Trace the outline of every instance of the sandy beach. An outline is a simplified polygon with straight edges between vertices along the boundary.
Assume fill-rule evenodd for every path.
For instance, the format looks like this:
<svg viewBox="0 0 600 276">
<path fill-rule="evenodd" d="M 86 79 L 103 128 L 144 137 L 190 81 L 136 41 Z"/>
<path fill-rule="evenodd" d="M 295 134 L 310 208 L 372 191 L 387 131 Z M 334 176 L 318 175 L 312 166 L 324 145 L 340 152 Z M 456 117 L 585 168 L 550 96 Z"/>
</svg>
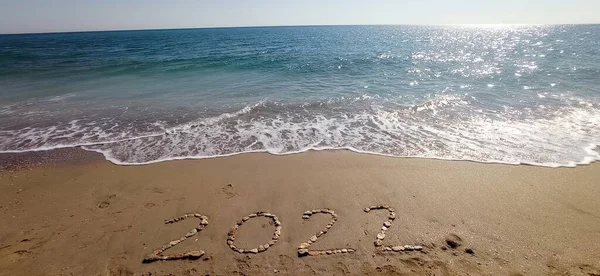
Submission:
<svg viewBox="0 0 600 276">
<path fill-rule="evenodd" d="M 392 158 L 341 151 L 323 151 L 281 156 L 265 154 L 248 154 L 212 159 L 172 161 L 140 166 L 118 166 L 104 160 L 101 155 L 78 150 L 6 155 L 1 156 L 0 192 L 0 275 L 354 275 L 575 275 L 600 276 L 600 164 L 570 168 L 550 168 L 408 158 Z M 264 252 L 243 254 L 231 250 L 227 242 L 229 230 L 245 216 L 258 211 L 275 214 L 282 225 L 280 238 Z M 200 259 L 142 262 L 145 256 L 171 241 L 178 239 L 199 225 L 200 220 L 191 217 L 169 225 L 165 221 L 186 214 L 208 216 L 208 225 L 201 231 L 166 251 L 163 256 L 202 249 L 205 253 Z M 270 241 L 276 228 L 272 219 L 260 216 L 243 223 L 237 231 L 234 243 L 238 248 L 255 248 Z M 356 250 L 350 253 L 298 257 L 296 249 L 325 227 L 332 218 L 325 214 L 314 214 L 308 219 L 302 219 L 304 211 L 322 208 L 332 209 L 339 218 L 334 226 L 309 248 L 316 250 L 343 248 Z M 374 243 L 389 215 L 385 210 L 363 211 L 367 206 L 388 205 L 395 210 L 396 216 L 382 240 L 383 250 L 376 249 Z M 421 245 L 422 251 L 385 251 L 386 246 Z"/>
</svg>

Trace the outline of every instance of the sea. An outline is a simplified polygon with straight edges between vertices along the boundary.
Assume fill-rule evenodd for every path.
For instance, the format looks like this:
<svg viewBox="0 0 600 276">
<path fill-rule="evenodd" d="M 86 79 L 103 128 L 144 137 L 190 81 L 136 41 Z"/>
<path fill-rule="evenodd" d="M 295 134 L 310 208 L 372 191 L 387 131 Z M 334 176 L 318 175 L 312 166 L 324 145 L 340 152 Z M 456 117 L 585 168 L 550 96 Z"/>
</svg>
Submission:
<svg viewBox="0 0 600 276">
<path fill-rule="evenodd" d="M 254 152 L 264 152 L 281 155 L 317 150 L 344 149 L 362 153 L 399 157 L 414 157 L 556 167 L 588 164 L 600 159 L 596 146 L 600 144 L 600 25 L 461 25 L 457 26 L 311 26 L 122 31 L 0 35 L 0 154 L 78 147 L 103 154 L 107 160 L 119 165 L 138 165 L 177 159 L 209 158 Z"/>
</svg>

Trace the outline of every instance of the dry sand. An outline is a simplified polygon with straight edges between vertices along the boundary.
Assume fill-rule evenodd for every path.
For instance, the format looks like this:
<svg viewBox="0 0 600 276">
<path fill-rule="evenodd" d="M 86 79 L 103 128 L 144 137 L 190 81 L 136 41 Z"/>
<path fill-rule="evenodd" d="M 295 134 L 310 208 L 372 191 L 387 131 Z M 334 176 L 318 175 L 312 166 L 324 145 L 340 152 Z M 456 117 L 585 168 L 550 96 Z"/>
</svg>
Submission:
<svg viewBox="0 0 600 276">
<path fill-rule="evenodd" d="M 64 155 L 58 150 L 59 158 L 38 164 L 36 155 L 3 155 L 0 176 L 0 275 L 332 275 L 600 275 L 600 164 L 570 168 L 551 168 L 373 156 L 341 151 L 311 152 L 293 155 L 248 154 L 216 159 L 174 161 L 142 166 L 116 166 L 93 154 L 81 153 Z M 282 236 L 276 244 L 261 254 L 241 254 L 230 250 L 226 243 L 228 230 L 244 216 L 257 211 L 276 213 L 283 225 Z M 200 260 L 161 261 L 148 264 L 142 263 L 144 256 L 161 246 L 184 235 L 198 224 L 198 220 L 190 218 L 174 224 L 164 225 L 165 220 L 187 213 L 199 213 L 209 217 L 209 225 L 202 231 L 164 253 L 169 254 L 198 250 L 207 252 Z M 314 208 L 332 208 L 340 217 L 332 229 L 311 247 L 317 249 L 347 247 L 357 249 L 355 253 L 298 258 L 296 247 L 326 225 L 330 218 L 317 214 L 307 222 L 301 218 L 303 212 Z M 397 218 L 387 233 L 385 245 L 417 244 L 425 246 L 423 252 L 376 252 L 373 242 L 387 216 L 385 211 L 365 213 L 362 208 L 376 204 L 388 204 L 396 209 Z M 269 241 L 274 229 L 267 218 L 255 218 L 241 225 L 235 244 L 240 247 L 252 248 Z M 462 244 L 454 250 L 447 245 L 446 238 L 460 239 Z M 28 160 L 25 165 L 14 160 Z"/>
</svg>

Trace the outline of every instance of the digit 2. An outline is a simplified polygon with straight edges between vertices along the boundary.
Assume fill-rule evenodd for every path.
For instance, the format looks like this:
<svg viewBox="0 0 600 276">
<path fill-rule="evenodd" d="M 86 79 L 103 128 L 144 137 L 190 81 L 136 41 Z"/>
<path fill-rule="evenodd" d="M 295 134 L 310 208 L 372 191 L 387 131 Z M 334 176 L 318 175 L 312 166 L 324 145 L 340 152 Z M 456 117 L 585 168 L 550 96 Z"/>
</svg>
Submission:
<svg viewBox="0 0 600 276">
<path fill-rule="evenodd" d="M 155 250 L 144 258 L 143 262 L 148 263 L 156 261 L 167 260 L 195 259 L 198 259 L 203 256 L 206 252 L 199 250 L 197 250 L 165 256 L 162 255 L 163 252 L 169 249 L 182 242 L 188 238 L 194 236 L 198 232 L 204 229 L 208 224 L 208 217 L 198 214 L 186 214 L 179 217 L 172 219 L 166 220 L 164 224 L 172 224 L 180 221 L 185 219 L 189 217 L 194 217 L 200 220 L 200 224 L 196 227 L 188 232 L 185 236 L 177 240 L 172 241 L 162 247 Z"/>
<path fill-rule="evenodd" d="M 310 237 L 308 241 L 300 244 L 297 251 L 299 257 L 309 256 L 313 256 L 339 254 L 343 254 L 355 252 L 355 250 L 350 248 L 337 249 L 321 250 L 309 250 L 310 246 L 315 242 L 322 236 L 328 232 L 334 225 L 338 218 L 337 214 L 333 210 L 327 209 L 318 209 L 314 210 L 311 210 L 304 212 L 302 218 L 306 220 L 310 219 L 311 216 L 318 213 L 327 214 L 331 215 L 332 219 L 325 227 L 325 228 L 314 235 Z"/>
<path fill-rule="evenodd" d="M 410 245 L 400 246 L 383 246 L 383 240 L 386 236 L 385 232 L 392 226 L 392 222 L 396 219 L 396 214 L 394 209 L 387 205 L 376 205 L 363 209 L 367 213 L 373 210 L 387 209 L 389 211 L 388 220 L 384 222 L 380 233 L 377 234 L 374 244 L 377 250 L 384 251 L 392 251 L 396 252 L 409 251 L 420 251 L 424 248 L 421 246 Z"/>
</svg>

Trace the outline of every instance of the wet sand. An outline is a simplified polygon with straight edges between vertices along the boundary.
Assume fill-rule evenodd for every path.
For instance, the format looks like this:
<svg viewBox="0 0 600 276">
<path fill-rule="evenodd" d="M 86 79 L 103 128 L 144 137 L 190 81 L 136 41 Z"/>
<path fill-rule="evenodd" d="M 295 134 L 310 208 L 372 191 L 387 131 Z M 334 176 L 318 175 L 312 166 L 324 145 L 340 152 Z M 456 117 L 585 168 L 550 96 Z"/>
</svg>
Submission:
<svg viewBox="0 0 600 276">
<path fill-rule="evenodd" d="M 100 155 L 77 150 L 65 150 L 0 156 L 0 275 L 334 275 L 600 275 L 600 164 L 570 168 L 549 168 L 451 161 L 382 157 L 342 151 L 313 152 L 284 156 L 249 154 L 213 159 L 173 161 L 141 166 L 116 166 L 102 159 Z M 243 216 L 260 211 L 273 213 L 282 224 L 281 235 L 274 245 L 259 254 L 241 254 L 230 249 L 227 243 L 228 232 Z M 164 221 L 184 214 L 200 214 L 208 217 L 208 225 L 201 231 L 166 251 L 164 255 L 203 250 L 205 254 L 198 260 L 178 260 L 143 263 L 144 257 L 156 249 L 183 236 L 199 225 L 200 220 L 192 217 L 168 225 Z M 236 233 L 234 244 L 239 248 L 256 248 L 272 239 L 275 228 L 273 220 L 262 216 L 245 221 Z M 338 215 L 337 222 L 309 248 L 314 249 L 349 248 L 357 250 L 352 253 L 297 257 L 297 247 L 330 223 L 331 216 L 319 213 L 303 220 L 303 211 L 328 207 Z M 395 209 L 396 218 L 386 233 L 382 247 L 398 245 L 420 245 L 423 251 L 383 252 L 376 249 L 374 242 L 389 214 L 384 209 L 364 213 L 363 208 L 384 203 Z"/>
</svg>

